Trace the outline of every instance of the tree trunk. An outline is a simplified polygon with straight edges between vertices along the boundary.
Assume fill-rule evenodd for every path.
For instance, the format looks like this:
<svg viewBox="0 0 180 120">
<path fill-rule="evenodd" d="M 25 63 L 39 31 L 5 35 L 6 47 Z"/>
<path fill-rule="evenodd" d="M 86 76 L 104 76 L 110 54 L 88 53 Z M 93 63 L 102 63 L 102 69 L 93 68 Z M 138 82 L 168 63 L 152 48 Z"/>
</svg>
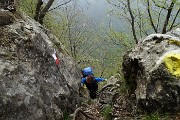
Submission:
<svg viewBox="0 0 180 120">
<path fill-rule="evenodd" d="M 53 0 L 48 0 L 48 2 L 45 7 L 42 8 L 43 2 L 42 0 L 38 0 L 35 13 L 34 19 L 41 24 L 43 24 L 43 20 L 47 12 L 51 11 L 60 7 L 67 4 L 73 0 L 70 0 L 59 5 L 53 8 L 49 9 L 53 3 L 55 1 Z"/>
<path fill-rule="evenodd" d="M 41 7 L 43 4 L 42 0 L 38 0 L 35 13 L 34 19 L 37 21 L 39 20 L 39 14 L 41 10 Z"/>
<path fill-rule="evenodd" d="M 169 5 L 168 11 L 166 17 L 166 21 L 165 19 L 164 25 L 162 30 L 162 34 L 165 34 L 166 32 L 167 27 L 171 13 L 174 6 L 174 2 L 172 0 L 170 7 Z"/>
<path fill-rule="evenodd" d="M 174 18 L 170 28 L 169 31 L 173 29 L 172 28 L 174 27 L 174 24 L 177 18 L 180 11 L 180 6 Z"/>
<path fill-rule="evenodd" d="M 149 17 L 151 24 L 151 25 L 156 33 L 157 33 L 157 28 L 156 28 L 152 19 L 151 13 L 150 10 L 150 5 L 149 0 L 147 0 L 147 3 L 148 7 L 147 8 Z"/>
<path fill-rule="evenodd" d="M 138 43 L 138 41 L 136 35 L 134 21 L 135 23 L 135 19 L 132 12 L 130 4 L 130 0 L 127 0 L 128 6 L 128 10 L 130 14 L 132 22 L 131 23 L 132 30 L 135 42 Z"/>
<path fill-rule="evenodd" d="M 55 0 L 49 0 L 45 7 L 40 11 L 39 18 L 39 23 L 42 24 L 43 24 L 43 20 L 45 16 L 48 11 L 48 10 L 51 6 L 54 1 Z"/>
</svg>

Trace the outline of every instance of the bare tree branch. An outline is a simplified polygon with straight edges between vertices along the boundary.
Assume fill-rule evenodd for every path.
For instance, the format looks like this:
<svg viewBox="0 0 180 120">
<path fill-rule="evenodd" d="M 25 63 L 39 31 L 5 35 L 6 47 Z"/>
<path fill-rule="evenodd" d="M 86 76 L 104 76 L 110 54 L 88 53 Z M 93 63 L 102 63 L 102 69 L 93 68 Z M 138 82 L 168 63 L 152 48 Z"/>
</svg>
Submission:
<svg viewBox="0 0 180 120">
<path fill-rule="evenodd" d="M 174 6 L 174 2 L 172 1 L 170 6 L 169 6 L 168 10 L 164 24 L 162 31 L 162 34 L 166 33 L 166 31 L 169 20 L 172 10 Z"/>
<path fill-rule="evenodd" d="M 95 118 L 86 114 L 81 108 L 77 108 L 74 113 L 73 116 L 73 120 L 78 120 L 76 118 L 78 114 L 78 113 L 82 113 L 85 117 L 90 119 L 95 120 Z"/>
<path fill-rule="evenodd" d="M 173 24 L 173 28 L 179 26 L 180 24 L 179 22 L 178 24 L 174 25 Z"/>
<path fill-rule="evenodd" d="M 136 35 L 135 28 L 134 22 L 135 24 L 135 19 L 132 12 L 130 4 L 130 0 L 127 0 L 128 8 L 128 10 L 130 14 L 132 22 L 131 23 L 132 30 L 134 39 L 137 44 L 138 42 Z"/>
<path fill-rule="evenodd" d="M 141 11 L 138 3 L 138 10 L 139 22 L 136 23 L 138 24 L 140 31 L 140 36 L 142 39 L 142 18 L 143 20 L 141 12 L 139 11 Z"/>
<path fill-rule="evenodd" d="M 159 11 L 157 24 L 156 26 L 157 30 L 158 30 L 160 22 L 161 14 L 163 9 L 162 9 Z"/>
<path fill-rule="evenodd" d="M 166 9 L 166 10 L 168 9 L 164 6 L 160 6 L 162 5 L 157 4 L 155 0 L 151 0 L 154 2 L 155 6 L 159 7 L 160 8 Z"/>
<path fill-rule="evenodd" d="M 73 0 L 70 0 L 57 6 L 48 10 L 48 12 L 58 8 L 62 6 L 67 4 Z"/>
<path fill-rule="evenodd" d="M 169 30 L 173 30 L 172 29 L 174 26 L 174 24 L 180 11 L 180 6 L 174 18 Z"/>
<path fill-rule="evenodd" d="M 147 3 L 148 7 L 147 8 L 150 21 L 151 25 L 156 33 L 157 33 L 157 29 L 154 24 L 151 14 L 150 9 L 150 5 L 149 0 L 147 0 Z"/>
<path fill-rule="evenodd" d="M 55 7 L 50 9 L 50 8 L 52 5 L 54 1 L 55 0 L 48 0 L 47 5 L 46 3 L 45 7 L 42 8 L 43 2 L 42 0 L 38 0 L 36 7 L 36 9 L 34 19 L 40 23 L 41 24 L 43 24 L 43 20 L 47 12 L 51 11 L 58 8 L 59 7 L 60 7 L 67 4 L 73 0 L 70 0 Z"/>
<path fill-rule="evenodd" d="M 111 2 L 110 1 L 110 0 L 107 1 L 107 2 L 112 5 L 116 7 L 122 7 L 119 5 L 117 5 Z"/>
<path fill-rule="evenodd" d="M 40 11 L 39 18 L 39 23 L 42 24 L 43 24 L 43 20 L 45 16 L 48 11 L 48 10 L 54 1 L 55 0 L 49 0 L 45 7 Z"/>
</svg>

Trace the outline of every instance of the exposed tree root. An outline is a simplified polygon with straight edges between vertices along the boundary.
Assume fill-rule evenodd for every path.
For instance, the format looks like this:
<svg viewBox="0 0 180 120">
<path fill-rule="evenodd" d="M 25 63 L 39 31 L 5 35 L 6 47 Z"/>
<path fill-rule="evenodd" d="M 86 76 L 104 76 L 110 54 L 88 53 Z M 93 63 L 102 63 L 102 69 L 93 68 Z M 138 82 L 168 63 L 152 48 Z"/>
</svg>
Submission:
<svg viewBox="0 0 180 120">
<path fill-rule="evenodd" d="M 78 114 L 81 113 L 87 118 L 94 120 L 95 120 L 95 118 L 91 116 L 86 114 L 81 108 L 77 108 L 74 113 L 73 116 L 73 120 L 78 120 L 76 119 Z"/>
</svg>

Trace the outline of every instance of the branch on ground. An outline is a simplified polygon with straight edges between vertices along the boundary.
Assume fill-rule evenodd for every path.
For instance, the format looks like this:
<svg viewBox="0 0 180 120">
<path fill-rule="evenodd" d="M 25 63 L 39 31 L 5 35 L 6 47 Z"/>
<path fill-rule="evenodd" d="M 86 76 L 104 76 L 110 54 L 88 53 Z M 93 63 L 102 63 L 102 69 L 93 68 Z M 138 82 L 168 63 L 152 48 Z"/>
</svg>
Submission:
<svg viewBox="0 0 180 120">
<path fill-rule="evenodd" d="M 81 113 L 87 118 L 94 120 L 95 120 L 95 118 L 86 114 L 81 108 L 77 108 L 74 113 L 73 116 L 73 120 L 78 120 L 76 119 L 78 114 Z"/>
</svg>

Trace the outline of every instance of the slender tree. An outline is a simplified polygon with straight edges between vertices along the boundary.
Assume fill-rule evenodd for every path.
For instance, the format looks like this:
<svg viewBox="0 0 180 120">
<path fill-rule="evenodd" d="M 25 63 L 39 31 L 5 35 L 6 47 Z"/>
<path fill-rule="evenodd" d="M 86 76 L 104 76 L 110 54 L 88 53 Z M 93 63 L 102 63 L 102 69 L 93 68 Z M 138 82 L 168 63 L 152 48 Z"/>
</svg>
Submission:
<svg viewBox="0 0 180 120">
<path fill-rule="evenodd" d="M 130 23 L 132 32 L 132 35 L 136 43 L 138 42 L 137 39 L 137 37 L 142 37 L 147 35 L 153 32 L 157 33 L 161 33 L 163 34 L 167 32 L 180 25 L 180 18 L 178 17 L 180 12 L 180 2 L 179 4 L 178 0 L 164 0 L 160 1 L 156 0 L 113 0 L 107 0 L 108 2 L 109 3 L 119 9 L 121 11 L 120 12 L 116 14 L 120 14 L 120 18 L 124 18 Z M 144 35 L 142 34 L 143 32 L 144 34 Z"/>
<path fill-rule="evenodd" d="M 134 39 L 137 44 L 138 42 L 137 37 L 136 37 L 135 24 L 135 19 L 131 9 L 130 0 L 127 0 L 127 4 L 129 13 L 131 18 L 131 25 Z"/>
<path fill-rule="evenodd" d="M 40 23 L 41 24 L 43 24 L 43 20 L 47 12 L 51 11 L 60 7 L 67 4 L 73 0 L 71 0 L 67 1 L 57 6 L 50 9 L 50 8 L 52 5 L 54 1 L 55 0 L 48 0 L 47 4 L 43 7 L 42 4 L 43 6 L 43 1 L 41 0 L 37 0 L 37 3 L 35 12 L 34 19 Z"/>
<path fill-rule="evenodd" d="M 167 29 L 167 27 L 171 14 L 174 7 L 175 2 L 176 1 L 172 0 L 170 5 L 167 10 L 167 13 L 166 18 L 164 22 L 163 29 L 162 27 L 162 32 L 163 34 L 166 33 Z"/>
</svg>

